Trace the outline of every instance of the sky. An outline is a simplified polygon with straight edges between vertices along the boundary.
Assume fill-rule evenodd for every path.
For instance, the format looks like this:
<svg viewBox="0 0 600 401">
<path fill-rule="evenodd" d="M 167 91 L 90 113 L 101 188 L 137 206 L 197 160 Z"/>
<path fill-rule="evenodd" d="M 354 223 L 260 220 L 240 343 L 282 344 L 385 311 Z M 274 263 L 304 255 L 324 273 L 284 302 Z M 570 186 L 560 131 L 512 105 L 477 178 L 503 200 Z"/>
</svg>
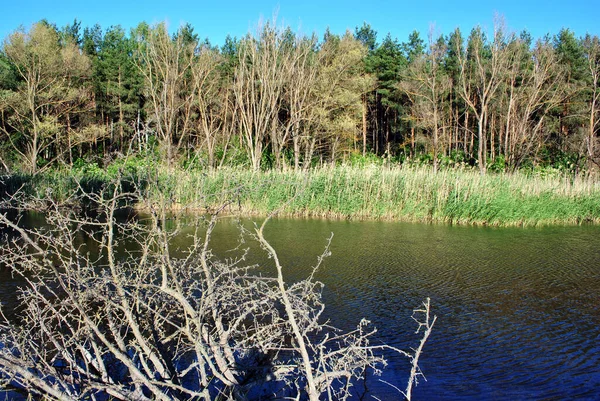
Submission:
<svg viewBox="0 0 600 401">
<path fill-rule="evenodd" d="M 519 32 L 526 29 L 537 39 L 547 34 L 555 35 L 563 28 L 570 28 L 578 38 L 588 33 L 600 36 L 600 0 L 546 0 L 464 1 L 420 0 L 380 0 L 368 1 L 348 0 L 344 1 L 310 0 L 279 1 L 273 0 L 247 1 L 234 0 L 222 1 L 189 0 L 177 1 L 153 0 L 139 1 L 119 0 L 82 1 L 40 0 L 3 0 L 0 15 L 0 39 L 4 39 L 12 32 L 21 26 L 27 29 L 34 23 L 44 18 L 61 28 L 75 19 L 81 22 L 82 27 L 90 27 L 97 23 L 104 29 L 114 25 L 119 25 L 128 30 L 143 21 L 151 24 L 166 21 L 171 30 L 176 30 L 181 24 L 190 23 L 201 39 L 208 38 L 212 44 L 222 45 L 226 36 L 241 37 L 250 31 L 254 32 L 260 21 L 273 20 L 274 16 L 278 25 L 290 26 L 294 31 L 306 34 L 316 33 L 321 38 L 328 26 L 332 33 L 341 34 L 366 22 L 377 32 L 379 41 L 388 34 L 404 43 L 412 31 L 417 30 L 425 40 L 432 25 L 436 35 L 449 33 L 458 27 L 466 34 L 478 24 L 489 33 L 493 28 L 495 15 L 502 15 L 509 32 Z"/>
</svg>

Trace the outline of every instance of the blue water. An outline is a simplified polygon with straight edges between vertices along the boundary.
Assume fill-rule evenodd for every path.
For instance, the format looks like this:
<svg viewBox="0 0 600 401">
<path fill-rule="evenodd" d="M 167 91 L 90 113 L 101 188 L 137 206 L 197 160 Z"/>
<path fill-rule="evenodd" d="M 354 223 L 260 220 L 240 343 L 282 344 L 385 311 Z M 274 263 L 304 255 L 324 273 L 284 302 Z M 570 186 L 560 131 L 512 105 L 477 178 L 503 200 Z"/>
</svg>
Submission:
<svg viewBox="0 0 600 401">
<path fill-rule="evenodd" d="M 386 344 L 409 351 L 419 340 L 411 314 L 427 297 L 431 298 L 432 311 L 438 319 L 420 361 L 425 377 L 413 391 L 413 400 L 600 400 L 600 227 L 492 228 L 377 222 L 355 222 L 300 219 L 274 219 L 266 227 L 266 237 L 278 251 L 284 267 L 287 280 L 292 281 L 307 277 L 332 232 L 331 257 L 327 258 L 314 277 L 325 284 L 323 295 L 331 325 L 352 330 L 362 317 L 369 319 L 379 330 L 373 341 L 377 344 Z M 410 367 L 406 359 L 388 352 L 389 365 L 381 377 L 370 376 L 365 383 L 357 383 L 357 392 L 366 394 L 364 399 L 401 400 L 402 395 L 385 381 L 404 390 Z M 238 245 L 239 229 L 235 220 L 225 220 L 217 226 L 211 243 L 217 255 L 231 255 L 226 251 Z M 0 293 L 5 309 L 15 305 L 15 289 L 18 284 L 6 270 L 0 272 Z M 248 238 L 244 245 L 253 248 L 249 262 L 271 263 Z M 180 246 L 185 246 L 186 237 L 182 234 Z M 250 227 L 251 221 L 242 221 L 245 226 Z"/>
<path fill-rule="evenodd" d="M 415 324 L 410 320 L 411 310 L 430 296 L 433 312 L 439 316 L 420 363 L 427 382 L 421 381 L 412 394 L 416 400 L 529 400 L 600 399 L 600 227 L 560 227 L 531 229 L 462 227 L 376 222 L 333 222 L 309 220 L 278 220 L 270 223 L 272 241 L 290 268 L 292 276 L 306 274 L 311 263 L 311 256 L 317 254 L 331 231 L 334 235 L 331 255 L 315 278 L 325 283 L 324 297 L 332 324 L 351 329 L 360 317 L 368 317 L 378 328 L 380 341 L 406 350 L 416 345 Z M 404 389 L 409 365 L 401 358 L 395 358 L 383 379 Z M 395 390 L 374 379 L 368 387 L 382 399 L 403 399 Z"/>
</svg>

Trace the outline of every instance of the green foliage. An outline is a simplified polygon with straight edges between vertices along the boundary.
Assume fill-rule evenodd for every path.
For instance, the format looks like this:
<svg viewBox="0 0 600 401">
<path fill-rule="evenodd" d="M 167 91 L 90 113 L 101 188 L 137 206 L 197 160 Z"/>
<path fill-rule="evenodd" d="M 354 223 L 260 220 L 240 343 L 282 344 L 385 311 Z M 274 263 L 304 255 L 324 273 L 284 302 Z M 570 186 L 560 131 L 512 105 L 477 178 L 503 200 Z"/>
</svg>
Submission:
<svg viewBox="0 0 600 401">
<path fill-rule="evenodd" d="M 114 178 L 123 177 L 134 181 L 138 181 L 141 178 L 153 175 L 156 164 L 150 159 L 139 157 L 124 157 L 126 158 L 121 158 L 110 164 L 106 169 L 107 176 L 110 178 Z"/>
<path fill-rule="evenodd" d="M 171 35 L 164 23 L 152 27 L 143 22 L 129 32 L 117 25 L 104 30 L 98 25 L 83 28 L 77 19 L 61 28 L 44 19 L 28 30 L 19 29 L 7 37 L 0 55 L 0 166 L 5 170 L 36 172 L 70 163 L 77 159 L 98 160 L 127 154 L 142 158 L 166 157 L 183 168 L 198 170 L 219 165 L 260 169 L 318 166 L 328 163 L 363 166 L 387 161 L 419 166 L 432 164 L 432 152 L 440 166 L 480 166 L 498 172 L 520 168 L 532 175 L 542 170 L 573 174 L 593 173 L 594 145 L 598 140 L 598 119 L 596 85 L 588 61 L 595 60 L 590 46 L 597 46 L 598 36 L 589 35 L 580 40 L 569 28 L 536 41 L 527 31 L 517 35 L 475 27 L 466 39 L 458 28 L 447 36 L 432 37 L 428 47 L 418 31 L 413 31 L 403 43 L 389 34 L 378 39 L 377 32 L 368 22 L 341 36 L 328 30 L 321 41 L 284 27 L 280 29 L 267 23 L 262 32 L 250 33 L 242 41 L 228 36 L 222 48 L 213 47 L 208 39 L 202 40 L 189 23 Z M 242 117 L 240 113 L 254 108 L 263 101 L 263 113 Z M 485 113 L 477 109 L 483 93 L 490 93 Z M 439 92 L 428 100 L 424 94 L 432 82 Z M 373 153 L 362 158 L 352 153 L 358 148 Z M 499 77 L 487 90 L 484 82 L 493 75 Z M 264 57 L 251 60 L 251 49 Z M 248 96 L 255 88 L 263 91 L 253 98 Z M 274 86 L 278 89 L 269 94 L 265 90 Z"/>
<path fill-rule="evenodd" d="M 61 42 L 64 44 L 69 43 L 73 43 L 77 45 L 77 46 L 81 46 L 82 42 L 81 32 L 81 22 L 75 19 L 72 24 L 68 24 L 63 27 L 59 33 Z"/>
<path fill-rule="evenodd" d="M 215 157 L 219 160 L 224 160 L 224 165 L 229 167 L 242 168 L 251 168 L 252 163 L 246 151 L 242 147 L 234 145 L 235 146 L 230 146 L 226 153 L 223 146 L 218 146 L 215 152 Z"/>
<path fill-rule="evenodd" d="M 450 168 L 465 168 L 470 167 L 468 161 L 469 161 L 466 153 L 462 150 L 452 150 L 448 156 L 444 155 L 439 158 L 439 163 L 441 167 Z"/>
<path fill-rule="evenodd" d="M 420 33 L 415 30 L 409 36 L 408 41 L 401 45 L 405 55 L 406 59 L 410 62 L 423 54 L 425 50 L 425 44 L 424 40 L 420 37 Z"/>
<path fill-rule="evenodd" d="M 357 168 L 364 167 L 374 165 L 382 165 L 384 162 L 386 160 L 370 152 L 365 154 L 364 157 L 361 153 L 351 152 L 348 160 L 348 164 L 353 167 L 359 167 Z"/>
<path fill-rule="evenodd" d="M 9 90 L 13 91 L 17 88 L 18 80 L 18 75 L 15 70 L 15 66 L 10 61 L 3 52 L 0 52 L 0 91 Z"/>
<path fill-rule="evenodd" d="M 460 67 L 459 56 L 461 55 L 464 46 L 462 34 L 459 28 L 456 28 L 449 36 L 447 41 L 448 45 L 447 47 L 448 49 L 447 54 L 444 61 L 444 66 L 446 71 L 453 81 L 454 83 L 458 83 L 460 71 Z"/>
<path fill-rule="evenodd" d="M 137 119 L 137 114 L 142 112 L 141 102 L 142 96 L 142 77 L 134 62 L 132 55 L 135 49 L 135 42 L 126 36 L 125 31 L 119 26 L 115 26 L 108 29 L 104 34 L 96 31 L 89 33 L 88 42 L 94 42 L 93 49 L 87 51 L 94 51 L 92 83 L 95 91 L 97 112 L 118 125 L 118 129 L 122 140 L 123 135 L 131 134 L 132 127 L 125 123 Z"/>
<path fill-rule="evenodd" d="M 521 171 L 527 174 L 534 174 L 558 176 L 564 175 L 573 177 L 585 171 L 586 165 L 586 158 L 575 152 L 567 152 L 552 148 L 542 148 L 536 164 L 530 158 L 522 166 Z"/>
<path fill-rule="evenodd" d="M 64 138 L 73 132 L 75 136 L 87 127 L 81 118 L 88 109 L 89 97 L 86 86 L 90 70 L 90 60 L 78 50 L 76 39 L 70 34 L 58 32 L 53 25 L 43 21 L 33 25 L 29 31 L 21 30 L 15 31 L 5 40 L 3 50 L 5 58 L 19 78 L 16 85 L 0 94 L 0 131 L 10 143 L 12 156 L 16 156 L 21 169 L 34 174 L 61 159 L 65 151 Z"/>
<path fill-rule="evenodd" d="M 77 176 L 83 176 L 93 178 L 106 178 L 106 170 L 100 167 L 98 162 L 94 161 L 90 161 L 80 158 L 78 158 L 73 164 L 72 168 L 72 172 Z"/>
<path fill-rule="evenodd" d="M 244 169 L 232 168 L 210 171 L 187 170 L 158 173 L 162 193 L 148 196 L 168 196 L 175 205 L 189 203 L 218 205 L 225 200 L 237 199 L 236 206 L 246 213 L 266 214 L 275 210 L 287 215 L 314 216 L 345 218 L 385 219 L 443 222 L 457 224 L 510 225 L 580 224 L 589 221 L 600 222 L 600 193 L 600 186 L 592 181 L 566 179 L 564 175 L 505 173 L 482 175 L 476 170 L 461 168 L 444 168 L 435 174 L 430 166 L 385 167 L 375 158 L 376 164 L 370 164 L 359 158 L 361 167 L 348 165 L 313 170 L 309 173 L 276 171 L 254 172 Z"/>
<path fill-rule="evenodd" d="M 354 37 L 364 45 L 370 52 L 374 51 L 376 47 L 377 37 L 377 32 L 373 30 L 371 26 L 365 22 L 364 22 L 361 28 L 356 27 Z"/>
<path fill-rule="evenodd" d="M 559 57 L 561 64 L 567 66 L 568 70 L 568 81 L 577 81 L 582 79 L 585 73 L 586 63 L 583 50 L 580 41 L 576 38 L 574 32 L 567 28 L 566 29 L 562 29 L 554 39 L 554 46 Z"/>
<path fill-rule="evenodd" d="M 93 162 L 80 159 L 75 162 L 72 170 L 53 170 L 35 176 L 15 175 L 0 180 L 0 189 L 5 196 L 13 193 L 20 187 L 30 194 L 41 196 L 50 193 L 57 201 L 65 201 L 81 188 L 96 194 L 117 182 L 126 190 L 134 186 L 146 196 L 148 201 L 165 201 L 171 206 L 196 204 L 211 207 L 233 200 L 235 207 L 241 207 L 243 213 L 264 214 L 277 210 L 285 215 L 364 219 L 382 219 L 504 226 L 521 225 L 578 224 L 589 222 L 600 222 L 600 185 L 590 180 L 568 178 L 555 169 L 540 169 L 529 174 L 519 173 L 491 173 L 484 175 L 470 168 L 441 168 L 436 174 L 430 166 L 406 163 L 400 167 L 382 165 L 382 159 L 372 155 L 366 158 L 356 157 L 351 164 L 305 172 L 262 171 L 258 172 L 242 168 L 228 167 L 218 170 L 163 167 L 150 159 L 134 158 L 119 159 L 104 168 Z M 154 183 L 150 187 L 145 184 L 150 180 Z"/>
<path fill-rule="evenodd" d="M 499 155 L 493 160 L 489 160 L 488 163 L 487 170 L 491 172 L 497 172 L 495 173 L 503 172 L 505 171 L 507 166 L 505 158 L 503 155 Z"/>
</svg>

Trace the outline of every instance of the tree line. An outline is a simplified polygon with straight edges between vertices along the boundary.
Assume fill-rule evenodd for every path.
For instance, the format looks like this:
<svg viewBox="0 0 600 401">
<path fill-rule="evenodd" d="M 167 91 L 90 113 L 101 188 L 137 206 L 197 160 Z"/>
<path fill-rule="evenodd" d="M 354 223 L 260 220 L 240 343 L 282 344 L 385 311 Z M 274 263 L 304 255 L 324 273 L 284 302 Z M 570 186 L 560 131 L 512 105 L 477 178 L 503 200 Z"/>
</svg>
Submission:
<svg viewBox="0 0 600 401">
<path fill-rule="evenodd" d="M 458 29 L 447 35 L 438 35 L 432 27 L 424 40 L 416 30 L 402 43 L 388 35 L 378 42 L 377 33 L 368 23 L 340 36 L 327 30 L 322 39 L 293 32 L 290 28 L 267 23 L 240 39 L 228 37 L 221 48 L 201 39 L 189 23 L 170 34 L 165 24 L 149 25 L 143 22 L 129 32 L 117 25 L 104 30 L 98 25 L 82 28 L 78 21 L 61 28 L 42 20 L 28 29 L 19 28 L 5 39 L 0 54 L 0 161 L 4 171 L 22 171 L 34 174 L 56 166 L 90 161 L 104 163 L 121 154 L 157 154 L 165 164 L 184 163 L 210 169 L 229 164 L 241 164 L 253 169 L 288 168 L 299 170 L 356 157 L 380 157 L 400 161 L 410 158 L 431 163 L 435 169 L 444 164 L 476 165 L 481 172 L 550 165 L 574 172 L 597 169 L 600 158 L 598 147 L 600 79 L 600 41 L 596 35 L 578 38 L 568 29 L 534 40 L 529 33 L 511 34 L 498 19 L 491 34 L 476 26 L 467 36 Z"/>
</svg>

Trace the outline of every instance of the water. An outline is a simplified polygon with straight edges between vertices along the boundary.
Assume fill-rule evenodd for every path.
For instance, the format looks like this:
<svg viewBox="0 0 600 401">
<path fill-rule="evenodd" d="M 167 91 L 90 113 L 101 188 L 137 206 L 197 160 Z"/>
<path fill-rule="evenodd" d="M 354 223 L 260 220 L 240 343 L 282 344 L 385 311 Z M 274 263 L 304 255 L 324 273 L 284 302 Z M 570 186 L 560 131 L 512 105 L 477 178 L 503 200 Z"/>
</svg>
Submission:
<svg viewBox="0 0 600 401">
<path fill-rule="evenodd" d="M 334 326 L 351 330 L 364 316 L 378 328 L 377 341 L 408 350 L 419 339 L 414 333 L 416 326 L 410 318 L 412 310 L 427 297 L 431 298 L 432 310 L 438 319 L 419 363 L 428 381 L 421 381 L 413 392 L 413 400 L 527 400 L 598 399 L 600 392 L 600 227 L 559 227 L 534 229 L 465 227 L 378 222 L 354 222 L 314 220 L 274 219 L 266 228 L 266 237 L 278 251 L 289 281 L 307 276 L 333 231 L 332 257 L 325 260 L 315 278 L 325 283 L 324 296 L 328 317 Z M 239 229 L 233 220 L 225 220 L 217 226 L 212 243 L 217 254 L 228 255 L 225 251 L 237 245 Z M 390 365 L 381 378 L 404 389 L 409 364 L 402 358 L 390 356 Z M 372 377 L 367 383 L 369 391 L 384 400 L 403 399 L 396 390 Z M 3 272 L 0 278 L 0 294 L 5 304 L 14 292 L 15 283 Z M 263 254 L 258 251 L 251 257 L 256 261 L 264 261 Z M 183 236 L 179 245 L 186 245 Z"/>
<path fill-rule="evenodd" d="M 413 393 L 416 400 L 516 400 L 598 399 L 600 390 L 600 227 L 562 227 L 531 229 L 507 228 L 482 228 L 376 222 L 351 222 L 279 219 L 268 224 L 266 236 L 278 250 L 293 279 L 307 274 L 329 235 L 333 231 L 332 257 L 327 260 L 315 277 L 326 284 L 324 296 L 333 325 L 351 329 L 361 316 L 370 319 L 378 327 L 380 341 L 405 349 L 414 344 L 414 325 L 410 318 L 411 311 L 429 296 L 438 319 L 421 360 L 421 367 L 428 381 L 420 383 Z M 384 380 L 403 384 L 408 365 L 395 360 Z M 402 399 L 391 388 L 376 383 L 371 385 L 374 393 L 384 393 L 384 399 Z"/>
</svg>

